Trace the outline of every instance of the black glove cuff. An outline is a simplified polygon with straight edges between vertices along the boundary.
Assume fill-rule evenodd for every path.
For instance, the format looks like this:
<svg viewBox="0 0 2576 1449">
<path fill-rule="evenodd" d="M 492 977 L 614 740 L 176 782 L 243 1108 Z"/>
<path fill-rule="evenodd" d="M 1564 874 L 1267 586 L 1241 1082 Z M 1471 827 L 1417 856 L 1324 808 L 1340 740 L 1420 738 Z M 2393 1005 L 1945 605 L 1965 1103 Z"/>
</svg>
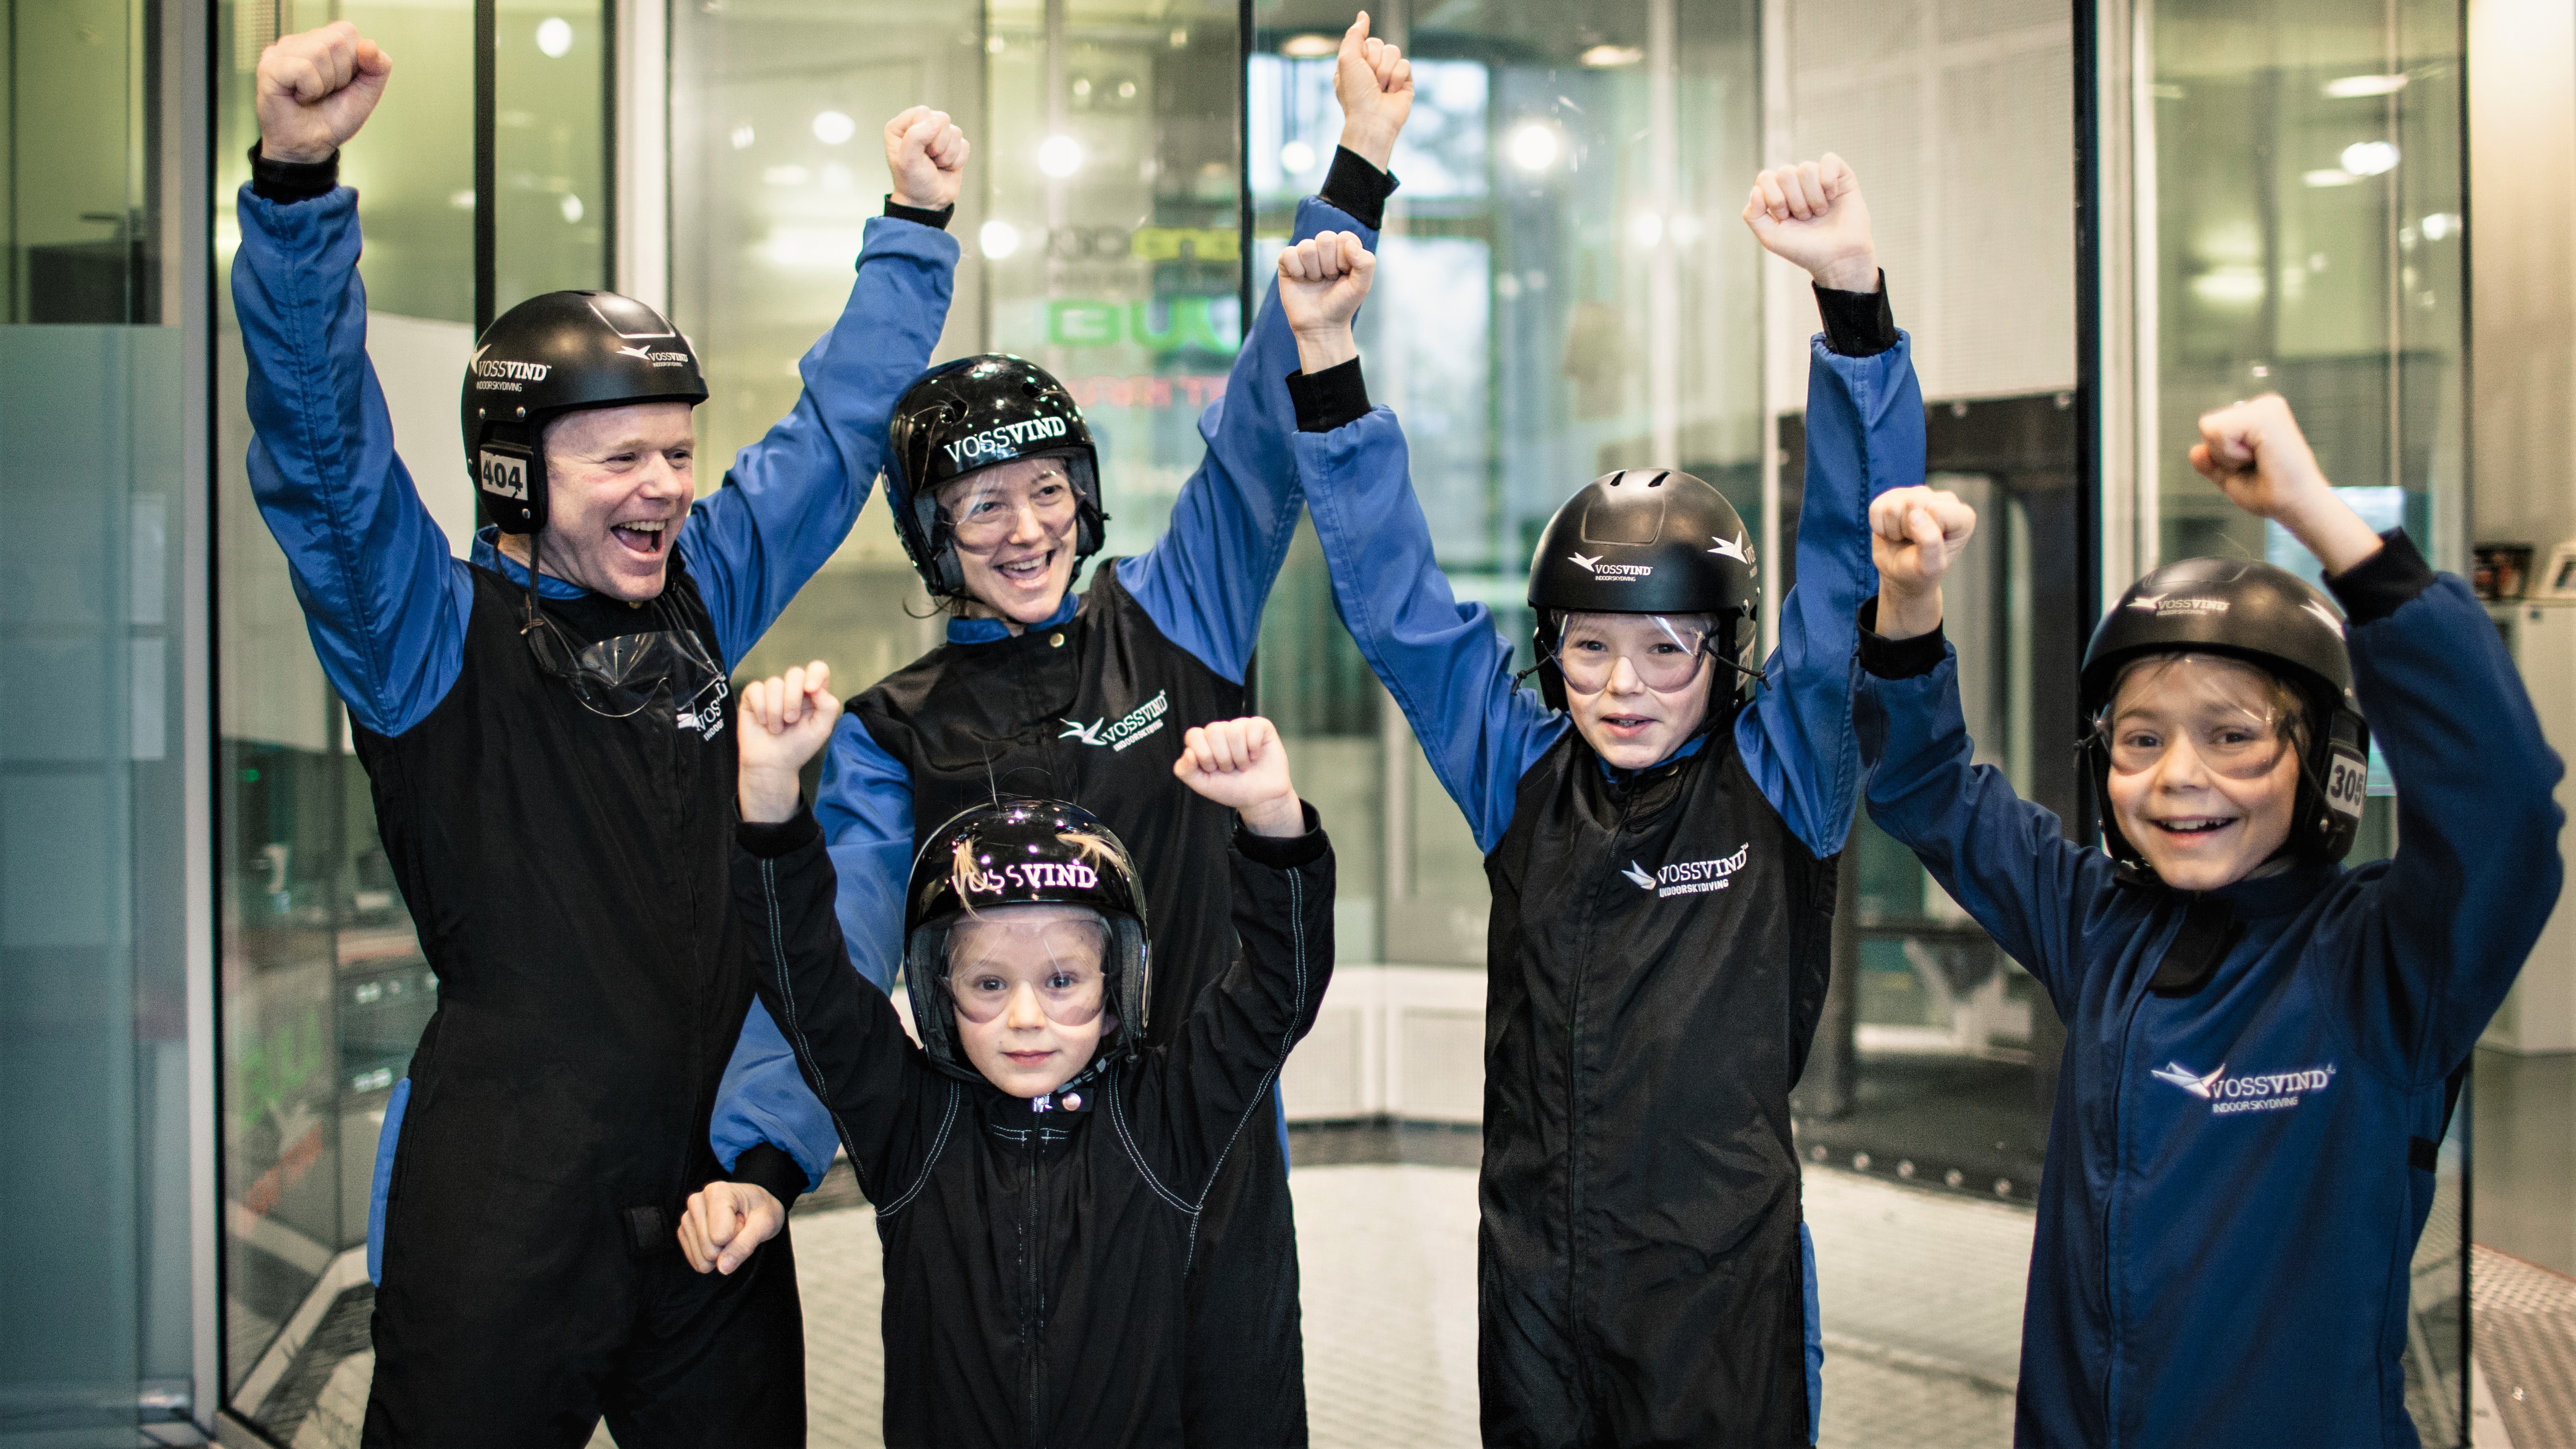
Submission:
<svg viewBox="0 0 2576 1449">
<path fill-rule="evenodd" d="M 1314 805 L 1301 799 L 1304 833 L 1291 837 L 1270 837 L 1257 834 L 1244 827 L 1239 818 L 1234 835 L 1235 849 L 1252 863 L 1275 869 L 1293 869 L 1310 864 L 1323 857 L 1329 845 Z"/>
<path fill-rule="evenodd" d="M 1300 432 L 1328 433 L 1367 415 L 1371 409 L 1358 357 L 1316 373 L 1296 372 L 1287 377 L 1287 386 Z"/>
<path fill-rule="evenodd" d="M 1938 625 L 1927 634 L 1894 641 L 1875 632 L 1877 598 L 1866 599 L 1858 610 L 1858 659 L 1865 672 L 1880 679 L 1899 680 L 1925 676 L 1937 668 L 1946 656 L 1945 632 Z"/>
<path fill-rule="evenodd" d="M 2344 609 L 2349 625 L 2360 626 L 2389 616 L 2435 583 L 2434 573 L 2402 527 L 2382 533 L 2383 547 L 2375 554 L 2341 574 L 2327 578 L 2328 586 Z"/>
<path fill-rule="evenodd" d="M 774 823 L 738 822 L 737 844 L 755 858 L 776 858 L 786 855 L 820 837 L 819 825 L 809 806 L 801 801 L 797 813 L 787 821 Z"/>
<path fill-rule="evenodd" d="M 1339 209 L 1373 232 L 1382 228 L 1385 202 L 1400 184 L 1391 172 L 1380 170 L 1347 148 L 1338 146 L 1328 174 L 1318 193 L 1319 198 Z"/>
<path fill-rule="evenodd" d="M 956 213 L 954 204 L 935 210 L 913 207 L 897 203 L 889 192 L 885 197 L 884 216 L 935 228 L 944 231 Z"/>
<path fill-rule="evenodd" d="M 729 1180 L 763 1187 L 779 1200 L 783 1208 L 790 1208 L 807 1191 L 808 1179 L 804 1171 L 786 1151 L 761 1141 L 744 1150 L 728 1176 Z"/>
<path fill-rule="evenodd" d="M 259 144 L 255 142 L 249 153 L 252 169 L 251 187 L 253 194 L 272 203 L 291 204 L 324 196 L 337 188 L 339 151 L 335 149 L 330 157 L 318 162 L 303 163 L 275 160 L 263 156 Z"/>
<path fill-rule="evenodd" d="M 1818 285 L 1813 288 L 1829 350 L 1842 356 L 1863 357 L 1875 355 L 1893 348 L 1899 339 L 1883 269 L 1874 292 L 1843 291 Z"/>
</svg>

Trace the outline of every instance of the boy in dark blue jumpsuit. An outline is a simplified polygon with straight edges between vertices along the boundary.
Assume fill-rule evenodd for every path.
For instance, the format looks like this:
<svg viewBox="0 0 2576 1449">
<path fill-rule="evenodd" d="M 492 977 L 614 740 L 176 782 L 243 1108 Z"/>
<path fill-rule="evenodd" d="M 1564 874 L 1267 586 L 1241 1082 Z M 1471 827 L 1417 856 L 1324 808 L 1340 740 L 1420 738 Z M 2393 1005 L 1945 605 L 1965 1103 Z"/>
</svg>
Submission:
<svg viewBox="0 0 2576 1449">
<path fill-rule="evenodd" d="M 805 1435 L 801 1331 L 792 1254 L 775 1253 L 760 1272 L 717 1281 L 689 1273 L 673 1233 L 685 1195 L 718 1170 L 704 1138 L 719 1075 L 752 994 L 742 931 L 728 900 L 734 740 L 720 706 L 723 667 L 740 659 L 849 530 L 879 463 L 890 404 L 936 343 L 949 300 L 957 243 L 922 220 L 872 220 L 847 311 L 801 363 L 807 386 L 793 413 L 737 457 L 721 488 L 693 504 L 688 403 L 705 393 L 687 343 L 643 304 L 601 293 L 549 294 L 496 320 L 467 380 L 465 421 L 522 406 L 546 468 L 519 481 L 552 501 L 536 602 L 522 543 L 479 534 L 471 562 L 455 559 L 414 489 L 367 355 L 356 194 L 335 184 L 336 157 L 380 95 L 391 62 L 345 23 L 280 41 L 260 62 L 261 149 L 242 197 L 233 289 L 248 366 L 251 488 L 285 555 L 325 671 L 349 709 L 385 844 L 440 989 L 440 1005 L 385 1113 L 369 1228 L 376 1362 L 364 1434 L 372 1444 L 581 1445 L 604 1414 L 622 1445 L 801 1445 Z M 541 638 L 571 651 L 619 637 L 648 637 L 707 666 L 684 690 L 671 675 L 620 704 L 598 678 L 539 656 Z M 951 127 L 925 124 L 890 161 L 905 195 L 937 207 L 957 182 L 928 152 Z M 550 360 L 530 361 L 513 317 L 556 316 Z M 631 422 L 648 441 L 609 446 Z"/>
<path fill-rule="evenodd" d="M 2509 987 L 2559 892 L 2557 760 L 2486 614 L 2459 578 L 2433 575 L 2402 531 L 2375 537 L 2328 488 L 2280 398 L 2268 397 L 2206 417 L 2194 462 L 2247 510 L 2280 522 L 2318 555 L 2348 620 L 2349 680 L 2399 787 L 2396 856 L 2344 871 L 2363 764 L 2349 703 L 2312 682 L 2339 664 L 2333 611 L 2294 577 L 2260 564 L 2200 559 L 2162 568 L 2131 590 L 2097 634 L 2085 671 L 2112 854 L 2064 840 L 2053 814 L 2015 798 L 2000 770 L 1972 764 L 1951 652 L 1940 637 L 1938 576 L 1971 523 L 1954 501 L 1892 496 L 1872 516 L 1883 588 L 1863 626 L 1860 719 L 1872 818 L 1917 852 L 1940 885 L 2043 983 L 2068 1026 L 2024 1318 L 2016 1444 L 2097 1449 L 2317 1449 L 2418 1444 L 2403 1398 L 2410 1255 L 2430 1209 L 2454 1076 Z M 2239 686 L 2252 706 L 2198 715 Z M 2134 648 L 2157 631 L 2186 647 Z"/>
</svg>

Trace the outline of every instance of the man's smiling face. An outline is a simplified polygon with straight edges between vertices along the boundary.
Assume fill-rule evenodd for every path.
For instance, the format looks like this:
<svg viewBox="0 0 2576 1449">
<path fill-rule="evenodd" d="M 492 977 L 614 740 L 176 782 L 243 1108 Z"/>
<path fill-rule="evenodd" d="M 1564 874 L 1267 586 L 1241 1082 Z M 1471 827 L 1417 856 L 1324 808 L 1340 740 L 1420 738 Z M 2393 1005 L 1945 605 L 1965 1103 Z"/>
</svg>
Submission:
<svg viewBox="0 0 2576 1449">
<path fill-rule="evenodd" d="M 664 586 L 671 552 L 694 496 L 694 434 L 690 404 L 674 401 L 585 410 L 567 414 L 550 423 L 543 434 L 549 491 L 549 519 L 542 536 L 542 571 L 597 593 L 631 602 L 658 597 Z M 504 536 L 503 549 L 524 564 L 528 556 L 525 538 Z"/>
</svg>

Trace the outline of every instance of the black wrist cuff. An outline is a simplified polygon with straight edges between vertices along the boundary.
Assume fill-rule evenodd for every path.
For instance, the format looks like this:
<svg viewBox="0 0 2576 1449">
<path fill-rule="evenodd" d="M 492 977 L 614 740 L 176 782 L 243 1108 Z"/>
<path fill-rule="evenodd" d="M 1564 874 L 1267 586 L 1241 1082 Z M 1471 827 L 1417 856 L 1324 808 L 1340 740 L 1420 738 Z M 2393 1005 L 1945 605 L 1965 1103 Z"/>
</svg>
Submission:
<svg viewBox="0 0 2576 1449">
<path fill-rule="evenodd" d="M 1271 837 L 1259 835 L 1245 827 L 1238 817 L 1234 840 L 1236 850 L 1252 863 L 1275 869 L 1293 869 L 1313 863 L 1326 853 L 1329 844 L 1313 804 L 1300 800 L 1305 833 L 1291 837 Z"/>
<path fill-rule="evenodd" d="M 1337 146 L 1332 164 L 1318 194 L 1321 199 L 1339 209 L 1373 232 L 1381 229 L 1385 202 L 1400 184 L 1391 172 L 1380 170 L 1347 148 Z"/>
<path fill-rule="evenodd" d="M 1371 409 L 1358 357 L 1313 374 L 1302 371 L 1288 375 L 1287 384 L 1299 431 L 1320 433 L 1333 431 L 1368 414 Z"/>
<path fill-rule="evenodd" d="M 254 195 L 273 203 L 289 204 L 325 196 L 337 187 L 338 149 L 323 161 L 307 163 L 280 161 L 264 157 L 257 142 L 249 152 L 252 169 L 251 188 Z"/>
<path fill-rule="evenodd" d="M 1940 665 L 1947 653 L 1944 631 L 1937 625 L 1926 634 L 1896 641 L 1875 632 L 1877 598 L 1865 599 L 1858 611 L 1858 657 L 1864 671 L 1877 678 L 1892 680 L 1909 679 L 1929 674 Z"/>
<path fill-rule="evenodd" d="M 897 203 L 889 192 L 885 198 L 883 214 L 888 217 L 931 227 L 945 231 L 955 213 L 954 204 L 936 210 L 912 207 Z"/>
<path fill-rule="evenodd" d="M 774 823 L 738 822 L 737 842 L 742 849 L 756 858 L 775 858 L 783 856 L 819 838 L 819 826 L 809 806 L 800 800 L 798 812 L 787 821 Z"/>
<path fill-rule="evenodd" d="M 777 1198 L 783 1207 L 791 1208 L 808 1187 L 807 1175 L 790 1154 L 769 1143 L 761 1142 L 743 1150 L 727 1178 L 731 1181 L 761 1186 Z"/>
<path fill-rule="evenodd" d="M 1828 349 L 1839 355 L 1858 357 L 1872 356 L 1895 347 L 1899 339 L 1883 269 L 1874 292 L 1843 291 L 1817 285 L 1813 287 Z"/>
<path fill-rule="evenodd" d="M 2376 553 L 2339 575 L 2329 576 L 2326 583 L 2344 609 L 2349 626 L 2361 626 L 2387 617 L 2433 585 L 2436 576 L 2402 527 L 2380 534 L 2384 546 Z"/>
</svg>

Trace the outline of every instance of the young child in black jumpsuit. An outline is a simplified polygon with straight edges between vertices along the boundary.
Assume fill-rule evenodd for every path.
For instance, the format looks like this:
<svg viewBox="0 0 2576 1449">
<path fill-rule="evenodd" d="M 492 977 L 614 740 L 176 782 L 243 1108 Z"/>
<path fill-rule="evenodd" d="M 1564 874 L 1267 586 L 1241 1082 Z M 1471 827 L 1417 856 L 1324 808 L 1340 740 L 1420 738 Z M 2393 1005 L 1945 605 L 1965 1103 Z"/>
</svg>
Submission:
<svg viewBox="0 0 2576 1449">
<path fill-rule="evenodd" d="M 1150 987 L 1143 886 L 1116 835 L 1069 802 L 1005 798 L 967 810 L 928 837 L 906 890 L 906 975 L 921 1045 L 910 1040 L 891 1001 L 848 969 L 835 912 L 835 874 L 796 772 L 828 739 L 841 710 L 820 663 L 746 688 L 741 722 L 736 900 L 751 931 L 757 989 L 826 1110 L 876 1211 L 885 1256 L 886 1442 L 889 1446 L 1177 1444 L 1183 1441 L 1184 1285 L 1207 1192 L 1228 1157 L 1271 1126 L 1265 1096 L 1294 1043 L 1311 1027 L 1330 975 L 1333 866 L 1326 835 L 1293 790 L 1283 747 L 1268 721 L 1251 717 L 1191 728 L 1173 773 L 1196 793 L 1240 813 L 1231 848 L 1233 919 L 1242 952 L 1162 1046 L 1145 1044 Z"/>
</svg>

